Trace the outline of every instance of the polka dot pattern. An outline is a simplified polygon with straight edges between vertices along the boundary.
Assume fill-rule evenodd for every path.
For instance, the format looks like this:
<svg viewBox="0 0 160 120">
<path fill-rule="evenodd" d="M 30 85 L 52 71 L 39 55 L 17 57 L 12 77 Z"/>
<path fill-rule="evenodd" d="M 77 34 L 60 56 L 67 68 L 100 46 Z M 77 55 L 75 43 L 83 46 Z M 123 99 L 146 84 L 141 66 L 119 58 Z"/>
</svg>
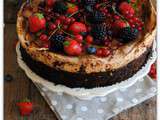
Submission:
<svg viewBox="0 0 160 120">
<path fill-rule="evenodd" d="M 97 109 L 97 113 L 101 114 L 105 112 L 104 111 L 103 109 Z"/>
<path fill-rule="evenodd" d="M 69 110 L 73 108 L 74 107 L 70 104 L 67 104 L 66 107 L 66 109 L 70 109 Z"/>
<path fill-rule="evenodd" d="M 81 111 L 85 112 L 86 111 L 89 109 L 85 106 L 81 106 Z"/>
</svg>

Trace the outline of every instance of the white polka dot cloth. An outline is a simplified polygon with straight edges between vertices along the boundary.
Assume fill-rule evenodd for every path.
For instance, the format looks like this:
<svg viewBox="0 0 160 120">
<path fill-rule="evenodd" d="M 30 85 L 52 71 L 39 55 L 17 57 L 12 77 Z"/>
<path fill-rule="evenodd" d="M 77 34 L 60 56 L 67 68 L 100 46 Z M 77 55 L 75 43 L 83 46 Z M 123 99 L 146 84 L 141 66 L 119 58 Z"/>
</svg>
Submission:
<svg viewBox="0 0 160 120">
<path fill-rule="evenodd" d="M 139 80 L 134 84 L 128 88 L 122 88 L 115 91 L 103 97 L 98 97 L 94 98 L 91 100 L 81 100 L 77 98 L 61 93 L 56 93 L 51 91 L 42 85 L 40 84 L 35 83 L 35 84 L 39 89 L 41 94 L 45 99 L 48 103 L 50 107 L 55 113 L 60 120 L 107 120 L 116 115 L 124 110 L 129 108 L 142 102 L 156 95 L 157 90 L 156 85 L 156 81 L 152 80 L 149 76 L 146 77 Z"/>
</svg>

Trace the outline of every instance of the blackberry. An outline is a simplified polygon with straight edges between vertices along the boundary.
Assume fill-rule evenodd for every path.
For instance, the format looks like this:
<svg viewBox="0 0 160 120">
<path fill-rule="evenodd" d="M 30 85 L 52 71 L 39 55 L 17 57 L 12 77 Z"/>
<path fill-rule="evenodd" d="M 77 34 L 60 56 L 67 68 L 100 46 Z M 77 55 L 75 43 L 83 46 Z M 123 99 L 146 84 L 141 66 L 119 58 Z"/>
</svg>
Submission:
<svg viewBox="0 0 160 120">
<path fill-rule="evenodd" d="M 67 8 L 67 7 L 65 3 L 61 1 L 57 1 L 57 3 L 56 1 L 53 7 L 54 12 L 56 12 L 62 14 L 66 12 Z"/>
<path fill-rule="evenodd" d="M 90 5 L 86 5 L 88 6 L 84 6 L 86 12 L 93 12 L 93 7 Z"/>
<path fill-rule="evenodd" d="M 119 42 L 123 43 L 127 43 L 136 39 L 138 35 L 138 30 L 137 29 L 133 29 L 129 27 L 125 27 L 125 28 L 120 29 L 118 34 L 117 37 Z"/>
<path fill-rule="evenodd" d="M 82 3 L 85 5 L 93 5 L 97 3 L 97 0 L 82 0 Z"/>
<path fill-rule="evenodd" d="M 60 51 L 63 51 L 63 43 L 65 39 L 65 36 L 64 36 L 60 34 L 57 34 L 53 35 L 50 39 L 50 50 L 53 51 L 58 51 L 56 52 Z"/>
<path fill-rule="evenodd" d="M 94 23 L 98 24 L 104 22 L 106 19 L 106 15 L 103 13 L 99 11 L 95 11 L 91 13 L 87 18 L 87 19 L 90 23 Z"/>
<path fill-rule="evenodd" d="M 105 24 L 97 24 L 99 25 L 94 25 L 91 31 L 91 33 L 94 38 L 94 42 L 97 44 L 103 44 L 103 40 L 104 42 L 106 35 L 107 37 L 107 28 Z"/>
</svg>

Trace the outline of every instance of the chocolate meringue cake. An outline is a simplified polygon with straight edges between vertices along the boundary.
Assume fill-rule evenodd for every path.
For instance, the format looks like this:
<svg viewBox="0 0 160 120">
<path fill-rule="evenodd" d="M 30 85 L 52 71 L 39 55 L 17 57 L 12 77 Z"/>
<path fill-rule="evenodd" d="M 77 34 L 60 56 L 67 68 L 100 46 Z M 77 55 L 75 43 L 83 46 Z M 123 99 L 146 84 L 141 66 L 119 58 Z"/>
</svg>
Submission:
<svg viewBox="0 0 160 120">
<path fill-rule="evenodd" d="M 124 0 L 55 0 L 32 0 L 32 2 L 26 3 L 23 4 L 18 14 L 17 23 L 17 31 L 20 43 L 21 44 L 20 49 L 22 56 L 24 62 L 28 65 L 31 70 L 40 76 L 56 84 L 64 85 L 68 87 L 75 88 L 80 87 L 87 88 L 102 87 L 111 85 L 125 80 L 131 77 L 144 66 L 152 50 L 153 43 L 156 33 L 156 15 L 153 6 L 149 0 L 136 0 L 132 1 Z"/>
</svg>

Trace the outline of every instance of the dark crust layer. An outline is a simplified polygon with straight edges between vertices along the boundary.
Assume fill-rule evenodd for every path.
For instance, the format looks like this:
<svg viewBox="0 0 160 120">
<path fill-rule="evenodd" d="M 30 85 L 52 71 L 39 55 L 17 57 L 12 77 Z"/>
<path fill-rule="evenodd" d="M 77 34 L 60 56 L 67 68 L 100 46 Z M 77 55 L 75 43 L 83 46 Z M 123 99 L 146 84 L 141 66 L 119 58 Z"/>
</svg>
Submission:
<svg viewBox="0 0 160 120">
<path fill-rule="evenodd" d="M 20 47 L 20 52 L 21 50 L 22 57 L 25 62 L 30 68 L 34 72 L 40 76 L 56 84 L 61 84 L 72 88 L 76 88 L 80 87 L 87 88 L 102 87 L 111 85 L 125 80 L 129 78 L 135 74 L 146 62 L 150 53 L 151 53 L 151 48 L 148 48 L 145 53 L 144 53 L 138 58 L 131 62 L 127 65 L 114 71 L 110 71 L 104 72 L 87 74 L 83 73 L 72 73 L 64 71 L 58 71 L 52 68 L 47 66 L 40 62 L 38 62 L 32 59 L 26 52 L 24 48 Z"/>
</svg>

